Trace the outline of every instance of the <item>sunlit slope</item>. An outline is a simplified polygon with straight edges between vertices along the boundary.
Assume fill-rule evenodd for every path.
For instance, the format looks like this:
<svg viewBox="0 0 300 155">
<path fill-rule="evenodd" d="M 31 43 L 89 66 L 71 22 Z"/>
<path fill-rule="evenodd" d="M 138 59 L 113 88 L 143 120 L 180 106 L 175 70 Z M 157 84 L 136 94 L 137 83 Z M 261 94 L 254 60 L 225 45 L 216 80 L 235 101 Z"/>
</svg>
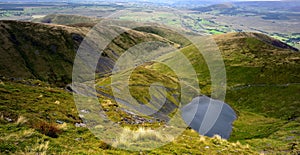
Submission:
<svg viewBox="0 0 300 155">
<path fill-rule="evenodd" d="M 2 152 L 26 152 L 26 146 L 39 147 L 36 141 L 43 144 L 49 141 L 48 153 L 72 151 L 76 148 L 80 148 L 71 153 L 89 152 L 94 153 L 102 152 L 113 153 L 135 153 L 114 149 L 102 143 L 98 142 L 86 128 L 75 128 L 74 124 L 81 122 L 72 99 L 72 94 L 58 88 L 52 87 L 40 81 L 22 80 L 20 79 L 37 79 L 63 87 L 71 82 L 72 67 L 74 58 L 81 41 L 88 32 L 92 26 L 77 25 L 69 26 L 45 24 L 35 24 L 27 22 L 0 21 L 0 32 L 2 36 L 0 50 L 1 57 L 0 68 L 0 74 L 6 77 L 1 83 L 1 126 L 4 144 L 0 147 Z M 225 63 L 227 75 L 227 88 L 226 103 L 230 104 L 237 113 L 239 118 L 234 123 L 234 129 L 230 139 L 233 143 L 201 137 L 189 130 L 174 142 L 163 147 L 148 153 L 192 153 L 205 152 L 235 154 L 252 153 L 252 149 L 269 153 L 289 153 L 299 151 L 299 100 L 297 96 L 300 89 L 299 83 L 300 55 L 295 49 L 285 44 L 261 34 L 253 33 L 231 33 L 227 34 L 212 36 L 219 48 Z M 97 70 L 100 76 L 96 78 L 98 95 L 100 102 L 105 105 L 112 120 L 126 126 L 134 120 L 116 104 L 112 97 L 111 86 L 111 77 L 109 73 L 120 55 L 135 45 L 145 41 L 160 41 L 177 48 L 181 47 L 180 51 L 187 57 L 197 74 L 201 93 L 209 96 L 211 92 L 210 74 L 206 61 L 198 50 L 183 39 L 175 40 L 178 34 L 159 28 L 141 28 L 127 31 L 109 45 L 102 56 L 108 60 L 109 64 L 99 61 Z M 160 115 L 162 119 L 172 116 L 179 104 L 181 86 L 190 87 L 185 83 L 180 86 L 178 78 L 171 69 L 161 63 L 149 62 L 135 69 L 129 80 L 130 90 L 131 95 L 141 104 L 147 104 L 151 98 L 149 91 L 149 87 L 156 82 L 163 84 L 166 88 L 167 103 L 161 111 L 164 115 Z M 46 126 L 59 126 L 57 120 L 65 122 L 67 127 L 61 127 L 56 136 L 48 133 L 40 129 L 40 123 Z M 179 58 L 174 57 L 174 53 L 170 52 L 159 56 L 160 61 L 178 64 L 178 68 L 183 67 Z M 27 123 L 15 123 L 21 115 L 27 119 Z M 250 150 L 244 145 L 236 144 L 237 140 L 251 145 Z M 148 127 L 158 127 L 158 122 L 144 125 Z M 14 146 L 15 142 L 21 145 Z M 18 81 L 10 81 L 11 78 Z M 14 139 L 23 139 L 19 141 Z"/>
<path fill-rule="evenodd" d="M 96 18 L 82 16 L 76 15 L 70 15 L 56 14 L 52 14 L 41 18 L 37 18 L 32 20 L 32 22 L 49 23 L 53 24 L 66 25 L 76 24 L 83 23 L 96 23 L 100 21 L 100 19 Z"/>
</svg>

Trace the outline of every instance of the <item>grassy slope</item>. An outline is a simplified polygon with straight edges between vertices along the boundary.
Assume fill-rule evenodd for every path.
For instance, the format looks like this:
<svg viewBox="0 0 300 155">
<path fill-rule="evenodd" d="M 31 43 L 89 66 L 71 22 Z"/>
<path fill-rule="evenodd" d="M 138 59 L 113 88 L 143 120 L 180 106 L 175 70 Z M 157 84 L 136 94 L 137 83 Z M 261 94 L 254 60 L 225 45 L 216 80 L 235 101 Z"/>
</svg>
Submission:
<svg viewBox="0 0 300 155">
<path fill-rule="evenodd" d="M 277 47 L 266 41 L 259 39 L 266 37 L 252 34 L 242 33 L 233 33 L 225 35 L 215 36 L 217 43 L 220 47 L 225 61 L 228 79 L 228 90 L 226 101 L 238 112 L 239 118 L 234 124 L 235 128 L 230 141 L 234 141 L 239 140 L 243 143 L 250 143 L 257 151 L 276 152 L 284 152 L 299 151 L 299 110 L 298 112 L 299 101 L 296 96 L 290 95 L 299 93 L 299 62 L 299 53 L 292 52 L 290 49 Z M 95 143 L 97 140 L 85 129 L 78 129 L 74 127 L 74 123 L 80 121 L 75 111 L 69 111 L 75 107 L 72 103 L 71 95 L 59 89 L 46 86 L 36 87 L 4 81 L 5 85 L 1 85 L 1 103 L 8 103 L 6 104 L 1 104 L 3 119 L 1 124 L 5 138 L 2 140 L 9 142 L 2 146 L 3 151 L 11 148 L 11 151 L 26 151 L 27 140 L 17 142 L 21 145 L 14 146 L 15 142 L 10 134 L 17 136 L 27 136 L 21 132 L 32 129 L 33 135 L 39 138 L 29 138 L 28 145 L 34 147 L 37 140 L 50 140 L 48 152 L 71 151 L 72 147 L 80 147 L 82 151 L 87 151 L 88 145 L 92 154 L 98 151 L 106 151 L 116 153 L 120 153 L 123 151 L 111 149 L 102 143 Z M 160 82 L 168 84 L 172 87 L 177 86 L 166 82 L 174 79 L 174 75 L 169 69 L 162 65 L 156 64 L 151 64 L 145 68 L 141 68 L 136 70 L 131 78 L 133 83 L 131 91 L 134 96 L 144 104 L 147 100 L 147 96 L 140 96 L 141 92 L 147 91 L 148 87 L 143 87 L 135 84 L 140 82 L 147 86 L 153 82 L 152 78 L 157 78 L 163 80 Z M 203 151 L 218 151 L 223 150 L 227 147 L 207 137 L 205 142 L 198 141 L 196 134 L 188 130 L 185 136 L 189 136 L 196 143 L 190 143 L 188 139 L 183 136 L 177 141 L 153 152 L 162 153 L 168 153 L 172 152 L 183 153 Z M 200 55 L 196 55 L 195 49 L 192 45 L 181 50 L 193 64 L 198 73 L 199 84 L 202 89 L 202 93 L 210 95 L 210 85 L 208 69 Z M 54 122 L 57 118 L 66 122 L 68 129 L 59 134 L 58 138 L 51 138 L 42 134 L 37 126 L 29 122 Z M 8 123 L 4 117 L 9 117 L 15 120 L 22 115 L 30 121 L 21 126 L 16 123 Z M 68 143 L 67 138 L 74 135 L 79 136 L 81 132 L 88 143 L 83 144 L 79 142 Z M 240 145 L 224 142 L 230 146 L 227 153 L 232 153 L 241 154 L 237 152 L 232 152 L 234 147 L 239 147 Z M 109 78 L 101 80 L 100 85 L 109 82 Z M 32 98 L 28 98 L 28 96 L 38 96 L 42 95 L 41 99 L 36 97 Z M 47 113 L 58 111 L 55 116 Z M 58 105 L 52 105 L 52 103 L 57 101 L 61 103 Z M 251 151 L 241 146 L 242 151 Z M 164 75 L 155 72 L 155 70 L 162 71 Z M 46 113 L 37 112 L 41 108 Z M 40 103 L 44 108 L 36 105 L 36 103 Z M 206 145 L 212 149 L 205 150 Z M 166 59 L 173 55 L 165 55 Z M 164 38 L 169 38 L 165 34 Z"/>
<path fill-rule="evenodd" d="M 40 81 L 35 80 L 31 81 L 24 81 L 14 82 L 3 80 L 0 86 L 0 100 L 2 104 L 0 105 L 1 125 L 0 152 L 5 153 L 34 153 L 38 152 L 57 153 L 69 153 L 94 154 L 99 152 L 117 154 L 139 154 L 139 152 L 131 152 L 112 148 L 99 140 L 92 135 L 88 129 L 74 126 L 74 123 L 80 122 L 73 99 L 72 94 L 58 88 L 52 88 L 48 85 Z M 254 153 L 249 146 L 236 143 L 232 143 L 216 138 L 211 139 L 206 137 L 200 136 L 195 132 L 191 130 L 187 130 L 173 142 L 153 151 L 143 152 L 149 154 L 153 154 L 162 153 L 166 154 L 201 153 L 233 153 L 237 154 L 246 153 Z M 56 139 L 46 134 L 50 132 L 44 133 L 39 125 L 45 122 L 58 128 L 59 131 Z M 56 124 L 56 119 L 65 122 L 63 125 Z M 9 123 L 6 118 L 13 119 Z"/>
<path fill-rule="evenodd" d="M 299 106 L 300 102 L 296 95 L 300 88 L 299 81 L 299 53 L 282 47 L 281 45 L 277 46 L 272 45 L 272 40 L 268 40 L 269 42 L 262 41 L 261 38 L 266 38 L 266 36 L 256 36 L 259 34 L 243 33 L 234 33 L 224 35 L 214 36 L 223 56 L 226 65 L 228 88 L 227 90 L 226 101 L 238 112 L 239 118 L 234 124 L 235 127 L 230 141 L 242 140 L 244 142 L 249 143 L 257 147 L 257 150 L 265 150 L 266 153 L 285 151 L 294 149 L 299 151 L 299 148 L 291 147 L 294 145 L 299 145 L 299 138 L 297 130 L 299 129 Z M 197 71 L 202 93 L 209 95 L 210 91 L 209 71 L 202 57 L 198 55 L 196 48 L 192 46 L 189 46 L 181 50 L 190 60 Z M 154 64 L 152 68 L 169 72 L 163 69 L 166 68 L 159 64 Z M 170 55 L 163 59 L 167 59 L 173 56 Z M 287 128 L 287 126 L 293 126 L 294 128 Z"/>
<path fill-rule="evenodd" d="M 189 45 L 190 43 L 187 39 L 182 36 L 180 36 L 180 33 L 177 33 L 172 30 L 167 29 L 162 27 L 152 26 L 147 26 L 143 27 L 138 27 L 134 29 L 136 30 L 149 33 L 155 34 L 170 40 L 171 41 L 175 42 L 179 44 L 183 47 Z"/>
<path fill-rule="evenodd" d="M 0 47 L 1 58 L 1 75 L 4 76 L 18 78 L 37 78 L 41 80 L 48 81 L 51 83 L 55 83 L 59 85 L 63 85 L 71 81 L 71 76 L 73 60 L 75 56 L 76 50 L 79 46 L 79 42 L 74 39 L 74 36 L 81 36 L 88 31 L 84 29 L 80 29 L 64 26 L 56 26 L 40 24 L 35 24 L 27 22 L 5 21 L 0 21 L 1 29 L 1 37 L 2 35 L 1 44 L 4 45 Z"/>
<path fill-rule="evenodd" d="M 299 53 L 294 51 L 293 48 L 283 48 L 285 44 L 273 46 L 271 39 L 266 41 L 267 37 L 259 34 L 245 33 L 234 33 L 226 35 L 213 36 L 219 46 L 225 62 L 227 74 L 228 86 L 226 100 L 238 113 L 239 118 L 234 124 L 235 127 L 230 141 L 235 141 L 239 140 L 244 143 L 248 143 L 256 147 L 257 151 L 263 151 L 266 153 L 298 151 L 299 139 L 298 133 L 299 125 L 299 100 L 296 95 L 300 88 L 299 81 Z M 187 57 L 193 65 L 198 74 L 200 88 L 202 93 L 208 95 L 210 94 L 210 80 L 209 71 L 202 56 L 199 53 L 194 46 L 189 46 L 181 50 Z M 146 86 L 149 86 L 153 81 L 144 74 L 150 70 L 158 79 L 162 79 L 157 71 L 171 77 L 163 77 L 169 82 L 168 78 L 175 77 L 174 73 L 167 67 L 161 64 L 155 63 L 151 63 L 145 68 L 136 69 L 136 73 L 132 74 L 131 79 L 135 79 L 133 83 L 142 83 Z M 147 95 L 139 96 L 140 92 L 145 92 L 148 87 L 142 89 L 135 88 L 131 89 L 131 94 L 139 101 L 146 104 L 149 98 Z M 173 57 L 172 53 L 161 56 L 162 60 L 168 61 Z M 107 79 L 100 82 L 99 85 L 103 85 L 108 84 L 110 80 Z M 175 87 L 174 91 L 168 91 L 172 94 L 178 94 Z M 140 72 L 144 73 L 142 75 L 136 74 Z"/>
<path fill-rule="evenodd" d="M 0 21 L 0 33 L 2 37 L 0 42 L 2 45 L 0 49 L 1 60 L 0 65 L 0 75 L 3 76 L 21 79 L 36 78 L 59 86 L 63 86 L 71 82 L 72 67 L 76 52 L 86 33 L 88 33 L 91 28 L 90 26 L 86 27 L 82 25 L 67 26 L 59 25 L 42 24 L 26 22 L 12 21 Z M 156 35 L 131 30 L 121 35 L 108 45 L 108 48 L 104 51 L 103 56 L 111 60 L 108 66 L 113 66 L 115 59 L 115 55 L 119 56 L 127 49 L 134 45 L 144 41 L 161 41 L 176 45 L 174 43 Z M 99 61 L 98 71 L 102 73 L 109 72 L 112 67 L 104 67 Z"/>
<path fill-rule="evenodd" d="M 235 110 L 239 112 L 239 118 L 234 124 L 235 127 L 232 135 L 231 140 L 243 140 L 248 143 L 256 146 L 259 150 L 263 150 L 267 153 L 279 151 L 296 150 L 300 149 L 292 146 L 299 145 L 299 136 L 297 136 L 299 128 L 299 106 L 300 102 L 296 94 L 300 91 L 299 78 L 299 71 L 300 67 L 299 60 L 299 52 L 295 52 L 293 48 L 281 48 L 287 46 L 283 44 L 278 45 L 276 40 L 270 39 L 266 36 L 258 34 L 235 33 L 226 35 L 214 36 L 223 54 L 225 61 L 229 87 L 227 91 L 226 100 Z M 294 128 L 287 127 L 292 125 Z"/>
</svg>

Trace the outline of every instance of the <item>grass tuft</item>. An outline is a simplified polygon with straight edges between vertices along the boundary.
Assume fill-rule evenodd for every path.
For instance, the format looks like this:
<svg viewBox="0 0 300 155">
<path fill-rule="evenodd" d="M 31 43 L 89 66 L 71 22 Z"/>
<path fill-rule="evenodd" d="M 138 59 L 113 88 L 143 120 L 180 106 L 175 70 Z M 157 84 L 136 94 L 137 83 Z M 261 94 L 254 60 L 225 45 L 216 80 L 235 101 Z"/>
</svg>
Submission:
<svg viewBox="0 0 300 155">
<path fill-rule="evenodd" d="M 148 129 L 144 128 L 140 128 L 137 130 L 132 130 L 129 128 L 124 128 L 122 133 L 120 137 L 112 146 L 116 147 L 127 148 L 135 148 L 135 146 L 142 146 L 143 148 L 144 144 L 146 144 L 145 147 L 146 149 L 147 143 L 154 145 L 154 143 L 164 143 L 172 141 L 174 138 L 173 136 L 169 135 L 165 135 L 160 132 L 156 130 Z"/>
<path fill-rule="evenodd" d="M 41 122 L 39 123 L 38 123 L 35 125 L 34 126 L 35 129 L 43 134 L 53 138 L 57 138 L 58 136 L 62 131 L 60 128 L 60 127 L 53 123 Z"/>
<path fill-rule="evenodd" d="M 21 125 L 27 122 L 27 119 L 25 117 L 21 116 L 19 116 L 16 122 L 17 125 Z"/>
<path fill-rule="evenodd" d="M 37 142 L 37 144 L 31 148 L 32 147 L 27 147 L 25 148 L 25 152 L 18 152 L 18 154 L 31 154 L 42 155 L 46 155 L 49 148 L 49 141 L 45 141 L 47 142 Z"/>
</svg>

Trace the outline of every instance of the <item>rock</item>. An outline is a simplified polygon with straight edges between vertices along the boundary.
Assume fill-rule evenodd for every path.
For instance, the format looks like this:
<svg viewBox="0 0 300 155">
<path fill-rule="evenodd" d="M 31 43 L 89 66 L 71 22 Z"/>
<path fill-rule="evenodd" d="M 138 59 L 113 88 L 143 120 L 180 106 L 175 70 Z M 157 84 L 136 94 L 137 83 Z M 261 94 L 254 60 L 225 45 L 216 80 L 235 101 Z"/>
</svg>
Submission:
<svg viewBox="0 0 300 155">
<path fill-rule="evenodd" d="M 37 50 L 33 53 L 35 53 L 35 55 L 39 55 L 39 53 L 40 55 L 39 50 Z"/>
<path fill-rule="evenodd" d="M 100 129 L 104 128 L 102 125 L 98 125 L 94 127 L 96 129 Z"/>
<path fill-rule="evenodd" d="M 80 110 L 81 113 L 85 113 L 86 114 L 90 113 L 90 110 L 82 109 L 84 110 Z"/>
<path fill-rule="evenodd" d="M 79 138 L 75 138 L 76 141 L 82 141 L 84 139 L 80 137 Z"/>
<path fill-rule="evenodd" d="M 137 115 L 135 113 L 130 111 L 126 109 L 124 109 L 122 108 L 121 110 L 128 114 L 133 115 Z"/>
<path fill-rule="evenodd" d="M 57 51 L 57 46 L 56 45 L 52 45 L 51 44 L 50 49 L 52 53 L 56 53 Z"/>
<path fill-rule="evenodd" d="M 66 91 L 70 92 L 74 92 L 73 88 L 72 90 L 72 85 L 70 84 L 68 84 L 65 88 Z"/>
<path fill-rule="evenodd" d="M 75 126 L 78 127 L 86 127 L 86 124 L 82 123 L 75 123 Z"/>
<path fill-rule="evenodd" d="M 9 122 L 12 122 L 13 120 L 7 117 L 4 119 Z"/>
<path fill-rule="evenodd" d="M 292 136 L 288 136 L 287 138 L 286 136 L 286 140 L 292 140 L 296 137 Z"/>
<path fill-rule="evenodd" d="M 209 146 L 205 146 L 205 149 L 209 149 Z"/>
<path fill-rule="evenodd" d="M 154 121 L 150 119 L 149 121 L 148 119 L 148 123 L 154 123 Z"/>
<path fill-rule="evenodd" d="M 64 122 L 59 120 L 56 120 L 56 123 L 60 124 L 64 124 Z"/>
<path fill-rule="evenodd" d="M 74 33 L 72 35 L 72 39 L 78 42 L 82 42 L 83 38 L 84 39 L 81 35 Z"/>
</svg>

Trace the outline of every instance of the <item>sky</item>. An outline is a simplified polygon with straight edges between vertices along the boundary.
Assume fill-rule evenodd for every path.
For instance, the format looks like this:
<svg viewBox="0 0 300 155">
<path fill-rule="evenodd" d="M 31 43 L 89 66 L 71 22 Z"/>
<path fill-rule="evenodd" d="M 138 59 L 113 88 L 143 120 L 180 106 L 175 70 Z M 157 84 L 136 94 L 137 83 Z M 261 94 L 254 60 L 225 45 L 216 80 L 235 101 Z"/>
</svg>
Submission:
<svg viewBox="0 0 300 155">
<path fill-rule="evenodd" d="M 220 1 L 218 2 L 234 1 L 289 1 L 287 0 L 189 0 L 192 1 L 200 1 L 198 2 L 205 1 L 210 1 L 215 2 Z M 102 1 L 102 2 L 105 1 L 109 2 L 114 1 L 150 1 L 155 2 L 152 0 L 82 0 L 85 1 L 95 1 L 93 2 Z M 52 0 L 25 0 L 26 1 L 38 2 L 47 1 L 54 1 Z M 22 0 L 0 0 L 1 3 L 1 1 L 3 2 L 7 2 L 18 1 L 20 2 L 24 0 Z M 56 1 L 63 1 L 68 2 L 81 1 L 79 0 L 53 0 Z M 174 2 L 186 1 L 188 0 L 171 0 Z M 165 1 L 171 1 L 169 0 L 158 0 L 162 2 Z M 298 0 L 292 0 L 295 1 L 300 1 Z"/>
<path fill-rule="evenodd" d="M 185 2 L 185 3 L 189 1 L 192 2 L 211 2 L 216 3 L 220 2 L 220 3 L 224 2 L 228 2 L 245 1 L 294 1 L 299 2 L 300 0 L 0 0 L 0 2 L 56 2 L 54 1 L 59 2 L 123 2 L 121 1 L 126 2 L 134 1 L 137 2 L 139 1 L 144 2 L 153 2 L 168 3 L 172 3 Z"/>
</svg>

